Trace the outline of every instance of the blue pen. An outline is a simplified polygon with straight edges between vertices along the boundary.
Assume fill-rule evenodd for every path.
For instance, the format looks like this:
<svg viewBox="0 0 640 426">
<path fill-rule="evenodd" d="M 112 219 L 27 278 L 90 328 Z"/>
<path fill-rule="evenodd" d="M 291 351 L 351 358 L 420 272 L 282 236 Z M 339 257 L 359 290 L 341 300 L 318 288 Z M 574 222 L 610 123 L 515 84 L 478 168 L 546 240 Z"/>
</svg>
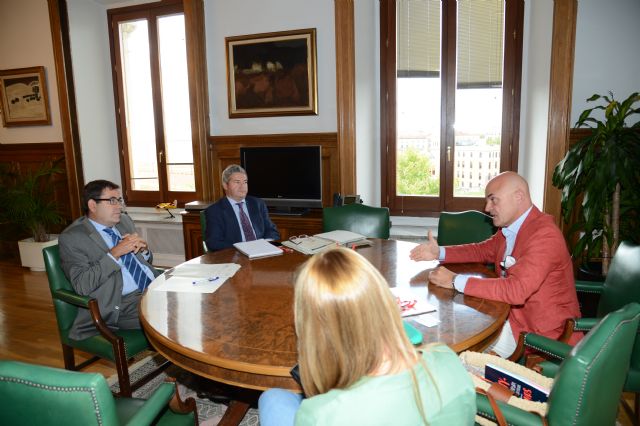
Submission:
<svg viewBox="0 0 640 426">
<path fill-rule="evenodd" d="M 203 283 L 212 282 L 217 280 L 220 278 L 217 276 L 213 277 L 211 277 L 193 281 L 192 284 L 195 285 Z"/>
</svg>

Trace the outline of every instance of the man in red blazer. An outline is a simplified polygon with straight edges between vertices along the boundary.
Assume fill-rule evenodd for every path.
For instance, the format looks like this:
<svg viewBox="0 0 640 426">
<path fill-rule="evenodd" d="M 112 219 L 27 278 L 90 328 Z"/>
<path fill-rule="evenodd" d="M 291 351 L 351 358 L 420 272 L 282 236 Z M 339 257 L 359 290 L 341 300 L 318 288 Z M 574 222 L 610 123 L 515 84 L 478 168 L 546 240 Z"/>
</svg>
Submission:
<svg viewBox="0 0 640 426">
<path fill-rule="evenodd" d="M 429 260 L 438 259 L 445 263 L 479 262 L 484 263 L 493 262 L 500 273 L 500 278 L 480 278 L 456 274 L 442 266 L 435 269 L 429 275 L 430 282 L 441 287 L 451 288 L 469 295 L 509 303 L 511 311 L 500 336 L 489 348 L 501 356 L 508 357 L 516 347 L 517 337 L 521 331 L 532 332 L 556 339 L 561 333 L 566 319 L 580 316 L 573 273 L 573 266 L 562 234 L 556 225 L 552 216 L 542 213 L 532 203 L 527 182 L 515 172 L 504 172 L 491 180 L 485 189 L 486 203 L 485 210 L 492 216 L 494 225 L 501 229 L 489 239 L 480 243 L 440 247 L 429 230 L 428 242 L 413 249 L 409 257 L 414 260 Z M 570 343 L 574 344 L 583 336 L 580 332 L 572 336 Z"/>
</svg>

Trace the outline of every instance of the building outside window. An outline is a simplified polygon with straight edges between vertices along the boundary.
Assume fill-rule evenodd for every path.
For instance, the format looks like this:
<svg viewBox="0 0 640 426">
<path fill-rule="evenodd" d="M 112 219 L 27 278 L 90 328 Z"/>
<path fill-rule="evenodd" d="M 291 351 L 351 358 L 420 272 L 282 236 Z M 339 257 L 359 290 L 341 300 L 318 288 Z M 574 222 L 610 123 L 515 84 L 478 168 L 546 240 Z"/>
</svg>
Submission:
<svg viewBox="0 0 640 426">
<path fill-rule="evenodd" d="M 519 0 L 381 0 L 381 34 L 385 42 L 381 43 L 381 104 L 383 152 L 388 152 L 381 174 L 387 178 L 383 185 L 383 200 L 394 214 L 422 215 L 447 210 L 482 208 L 486 181 L 479 172 L 481 165 L 470 163 L 470 181 L 464 182 L 457 178 L 462 158 L 477 158 L 487 169 L 492 157 L 497 170 L 511 170 L 517 162 L 517 132 L 519 117 L 513 105 L 519 104 L 521 61 L 523 1 Z M 404 141 L 410 137 L 414 152 L 421 153 L 412 159 L 425 170 L 435 170 L 436 174 L 421 173 L 418 167 L 413 175 L 404 170 L 408 153 Z M 412 179 L 419 182 L 405 182 Z"/>
</svg>

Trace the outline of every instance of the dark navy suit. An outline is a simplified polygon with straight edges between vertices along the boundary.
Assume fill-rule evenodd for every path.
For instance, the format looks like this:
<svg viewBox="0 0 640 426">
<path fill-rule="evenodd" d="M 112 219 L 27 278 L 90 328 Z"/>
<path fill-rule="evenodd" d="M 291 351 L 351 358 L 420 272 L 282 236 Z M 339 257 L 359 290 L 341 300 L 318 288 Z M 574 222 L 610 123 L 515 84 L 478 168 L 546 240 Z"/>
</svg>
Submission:
<svg viewBox="0 0 640 426">
<path fill-rule="evenodd" d="M 206 231 L 205 240 L 208 250 L 213 251 L 230 247 L 235 243 L 242 241 L 242 236 L 239 224 L 233 207 L 226 195 L 205 210 L 206 222 Z M 275 225 L 269 218 L 267 207 L 263 200 L 248 195 L 245 199 L 246 206 L 257 239 L 270 239 L 277 240 L 281 238 Z"/>
</svg>

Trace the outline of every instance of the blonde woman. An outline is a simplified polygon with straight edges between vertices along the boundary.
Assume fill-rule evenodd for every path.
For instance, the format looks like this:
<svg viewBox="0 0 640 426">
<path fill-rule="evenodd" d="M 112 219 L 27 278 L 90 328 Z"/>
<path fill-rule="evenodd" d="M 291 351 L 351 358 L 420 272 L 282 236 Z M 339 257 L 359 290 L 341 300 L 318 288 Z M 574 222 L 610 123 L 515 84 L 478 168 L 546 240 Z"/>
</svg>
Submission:
<svg viewBox="0 0 640 426">
<path fill-rule="evenodd" d="M 432 345 L 419 352 L 411 344 L 405 334 L 398 308 L 385 280 L 367 260 L 352 250 L 338 248 L 315 255 L 303 265 L 296 278 L 294 308 L 301 380 L 306 397 L 280 389 L 270 389 L 262 394 L 259 401 L 261 426 L 304 425 L 460 425 L 472 425 L 476 409 L 474 388 L 470 379 L 455 353 L 443 345 Z"/>
</svg>

